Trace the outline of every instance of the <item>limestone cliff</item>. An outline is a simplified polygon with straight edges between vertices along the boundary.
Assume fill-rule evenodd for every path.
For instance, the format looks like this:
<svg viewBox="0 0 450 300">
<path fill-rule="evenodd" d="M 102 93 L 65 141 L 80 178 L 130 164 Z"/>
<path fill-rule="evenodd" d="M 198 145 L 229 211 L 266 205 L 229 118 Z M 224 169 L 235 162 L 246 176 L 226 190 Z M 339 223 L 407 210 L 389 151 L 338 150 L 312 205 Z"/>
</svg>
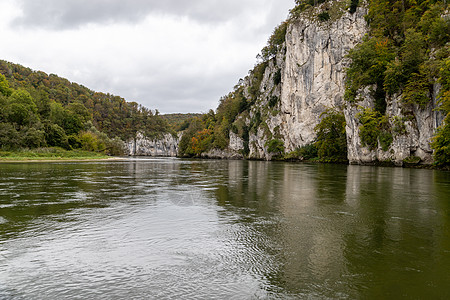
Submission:
<svg viewBox="0 0 450 300">
<path fill-rule="evenodd" d="M 127 155 L 134 156 L 142 156 L 165 157 L 176 157 L 178 154 L 178 146 L 180 135 L 178 137 L 174 137 L 173 135 L 168 133 L 159 138 L 155 138 L 153 139 L 145 137 L 142 133 L 138 132 L 135 139 L 131 140 L 126 143 Z"/>
<path fill-rule="evenodd" d="M 436 110 L 439 85 L 436 84 L 429 104 L 424 107 L 413 105 L 406 109 L 401 100 L 402 94 L 390 96 L 386 99 L 386 117 L 392 128 L 396 120 L 402 120 L 405 129 L 392 136 L 392 142 L 388 148 L 382 148 L 379 141 L 377 149 L 370 149 L 362 145 L 359 135 L 360 122 L 357 115 L 365 108 L 374 108 L 374 101 L 368 88 L 359 92 L 357 104 L 344 101 L 345 83 L 345 70 L 350 61 L 346 56 L 349 51 L 359 43 L 368 32 L 368 26 L 365 17 L 367 10 L 362 4 L 354 13 L 350 13 L 336 1 L 333 5 L 334 15 L 330 20 L 322 22 L 313 16 L 325 8 L 319 6 L 311 13 L 301 15 L 294 19 L 289 20 L 285 41 L 274 58 L 267 62 L 259 89 L 259 95 L 249 112 L 239 116 L 236 122 L 244 123 L 251 128 L 248 138 L 248 158 L 270 160 L 274 154 L 268 151 L 270 141 L 276 139 L 284 142 L 284 153 L 289 152 L 314 142 L 316 137 L 314 128 L 320 121 L 322 113 L 328 108 L 335 108 L 344 113 L 347 124 L 346 128 L 349 162 L 355 164 L 364 164 L 378 162 L 390 162 L 400 166 L 407 157 L 418 157 L 422 163 L 433 163 L 430 141 L 443 120 L 442 114 Z M 243 153 L 245 140 L 233 135 L 227 152 Z M 254 85 L 255 78 L 251 74 L 242 81 L 246 97 L 252 97 L 247 90 Z"/>
<path fill-rule="evenodd" d="M 337 19 L 325 22 L 321 22 L 315 18 L 305 15 L 289 22 L 285 41 L 276 57 L 268 62 L 260 87 L 259 96 L 255 105 L 251 108 L 248 116 L 242 116 L 248 126 L 256 115 L 260 115 L 262 120 L 260 125 L 249 134 L 249 157 L 257 159 L 271 159 L 273 153 L 269 153 L 267 144 L 270 139 L 277 138 L 283 141 L 286 153 L 292 151 L 299 147 L 312 143 L 315 138 L 314 128 L 320 120 L 320 116 L 327 108 L 344 107 L 343 97 L 345 86 L 344 80 L 345 70 L 348 60 L 345 56 L 354 46 L 360 42 L 367 31 L 367 25 L 364 19 L 367 10 L 359 7 L 356 12 L 352 14 L 344 10 L 340 11 Z M 244 85 L 251 86 L 253 79 L 249 76 L 244 81 Z M 242 149 L 236 148 L 235 138 L 230 140 L 234 145 L 229 148 L 237 151 Z M 277 103 L 271 108 L 269 104 L 270 99 L 278 99 Z M 282 78 L 278 84 L 274 77 L 278 71 Z"/>
</svg>

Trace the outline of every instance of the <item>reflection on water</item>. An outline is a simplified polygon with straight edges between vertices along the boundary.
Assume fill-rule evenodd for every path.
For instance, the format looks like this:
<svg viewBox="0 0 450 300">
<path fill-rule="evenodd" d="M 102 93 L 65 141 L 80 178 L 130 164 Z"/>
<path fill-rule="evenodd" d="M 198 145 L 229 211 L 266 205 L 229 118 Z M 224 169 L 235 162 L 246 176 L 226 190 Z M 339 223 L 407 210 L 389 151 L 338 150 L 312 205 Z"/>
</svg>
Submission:
<svg viewBox="0 0 450 300">
<path fill-rule="evenodd" d="M 391 168 L 242 161 L 208 161 L 165 159 L 137 159 L 123 162 L 0 164 L 0 298 L 26 299 L 147 298 L 163 299 L 354 298 L 446 298 L 450 297 L 450 199 L 450 173 L 437 171 Z"/>
</svg>

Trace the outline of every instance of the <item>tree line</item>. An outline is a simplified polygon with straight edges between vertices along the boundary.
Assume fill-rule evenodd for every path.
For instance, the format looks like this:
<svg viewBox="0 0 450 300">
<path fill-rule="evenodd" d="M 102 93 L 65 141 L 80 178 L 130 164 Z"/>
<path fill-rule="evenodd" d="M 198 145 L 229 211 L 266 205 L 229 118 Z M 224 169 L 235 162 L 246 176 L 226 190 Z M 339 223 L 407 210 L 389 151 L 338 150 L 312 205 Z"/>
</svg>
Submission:
<svg viewBox="0 0 450 300">
<path fill-rule="evenodd" d="M 93 91 L 83 86 L 52 74 L 48 75 L 40 71 L 35 71 L 17 64 L 4 61 L 0 61 L 0 148 L 10 150 L 22 148 L 55 147 L 61 147 L 65 149 L 81 149 L 106 153 L 116 155 L 123 153 L 123 141 L 135 138 L 137 130 L 143 132 L 149 137 L 155 137 L 170 131 L 168 122 L 157 111 L 153 111 L 135 102 L 128 102 L 118 96 Z"/>
</svg>

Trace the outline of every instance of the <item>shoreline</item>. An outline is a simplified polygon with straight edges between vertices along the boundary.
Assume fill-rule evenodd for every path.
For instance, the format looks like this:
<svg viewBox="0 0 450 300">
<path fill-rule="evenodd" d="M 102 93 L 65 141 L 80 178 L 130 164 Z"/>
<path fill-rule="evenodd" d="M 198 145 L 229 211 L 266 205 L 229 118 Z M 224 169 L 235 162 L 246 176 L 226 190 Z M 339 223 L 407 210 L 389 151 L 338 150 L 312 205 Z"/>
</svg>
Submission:
<svg viewBox="0 0 450 300">
<path fill-rule="evenodd" d="M 102 162 L 106 161 L 111 162 L 118 161 L 116 162 L 122 161 L 126 161 L 127 159 L 122 157 L 118 157 L 96 158 L 71 158 L 57 157 L 53 158 L 45 157 L 46 158 L 38 159 L 34 158 L 12 159 L 1 159 L 0 157 L 0 164 L 5 163 L 36 163 L 43 162 L 41 163 L 62 162 Z"/>
<path fill-rule="evenodd" d="M 94 158 L 81 158 L 48 157 L 44 157 L 41 159 L 37 159 L 34 157 L 19 159 L 2 159 L 0 156 L 0 164 L 11 163 L 47 163 L 70 162 L 123 162 L 137 157 L 144 158 L 156 158 L 173 157 L 171 156 L 130 156 L 126 157 L 116 157 Z M 446 167 L 447 166 L 441 167 L 435 166 L 431 164 L 405 164 L 400 166 L 393 163 L 377 162 L 361 164 L 357 164 L 346 162 L 325 162 L 310 160 L 292 160 L 270 160 L 268 161 L 277 162 L 304 163 L 323 164 L 348 165 L 367 166 L 386 167 L 395 168 L 422 169 L 446 171 L 450 171 L 450 168 Z M 182 159 L 211 160 L 219 160 L 264 161 L 266 160 L 250 159 L 223 158 L 201 157 L 194 157 L 190 158 L 184 157 L 175 157 Z"/>
</svg>

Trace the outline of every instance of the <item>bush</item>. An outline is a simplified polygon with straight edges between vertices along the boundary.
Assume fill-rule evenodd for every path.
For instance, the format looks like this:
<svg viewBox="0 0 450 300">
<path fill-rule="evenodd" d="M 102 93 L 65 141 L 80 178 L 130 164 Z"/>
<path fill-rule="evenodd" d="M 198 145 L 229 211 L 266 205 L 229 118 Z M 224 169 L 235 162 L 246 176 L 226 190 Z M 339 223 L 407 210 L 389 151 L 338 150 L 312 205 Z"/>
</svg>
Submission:
<svg viewBox="0 0 450 300">
<path fill-rule="evenodd" d="M 119 138 L 117 137 L 113 139 L 108 139 L 106 145 L 107 146 L 106 153 L 109 155 L 115 156 L 119 156 L 124 155 L 126 151 L 124 142 Z"/>
<path fill-rule="evenodd" d="M 291 152 L 286 155 L 285 155 L 284 159 L 288 160 L 292 160 L 292 159 L 296 160 L 300 159 L 303 160 L 307 160 L 314 159 L 318 157 L 318 150 L 314 144 L 309 144 L 307 145 L 306 145 L 296 149 L 296 150 Z"/>
<path fill-rule="evenodd" d="M 4 123 L 0 122 L 0 148 L 3 149 L 14 149 L 18 147 L 20 143 L 19 134 L 12 124 L 8 123 Z"/>
<path fill-rule="evenodd" d="M 88 131 L 86 132 L 82 132 L 79 134 L 79 138 L 81 145 L 81 149 L 88 151 L 97 152 L 101 152 L 106 150 L 106 146 L 104 141 L 96 134 L 92 132 Z"/>
<path fill-rule="evenodd" d="M 390 63 L 395 57 L 395 53 L 390 40 L 386 38 L 365 38 L 362 43 L 350 50 L 348 56 L 352 60 L 346 74 L 346 78 L 345 99 L 350 102 L 355 102 L 358 89 L 370 85 L 377 85 L 379 88 L 384 86 L 385 71 Z M 377 97 L 379 98 L 384 96 L 382 95 Z"/>
<path fill-rule="evenodd" d="M 263 61 L 267 61 L 276 56 L 277 53 L 280 49 L 281 45 L 285 42 L 285 37 L 286 37 L 288 22 L 284 22 L 279 25 L 279 26 L 275 28 L 265 47 L 261 50 L 261 56 L 263 60 Z"/>
<path fill-rule="evenodd" d="M 279 85 L 277 84 L 281 83 L 281 79 L 282 75 L 281 73 L 281 69 L 278 69 L 274 75 L 273 79 L 274 85 Z"/>
<path fill-rule="evenodd" d="M 408 81 L 407 85 L 405 87 L 403 94 L 403 102 L 407 104 L 418 104 L 421 108 L 425 108 L 430 101 L 430 92 L 431 86 L 427 79 L 424 75 L 413 73 Z"/>
<path fill-rule="evenodd" d="M 360 132 L 359 134 L 362 146 L 367 146 L 371 150 L 375 150 L 378 146 L 378 142 L 383 150 L 383 151 L 387 151 L 392 143 L 393 139 L 392 131 L 390 127 L 389 121 L 387 116 L 383 116 L 377 111 L 369 108 L 365 108 L 361 113 L 357 114 L 357 118 L 358 118 L 361 125 L 359 128 Z"/>
<path fill-rule="evenodd" d="M 271 98 L 269 100 L 269 107 L 273 108 L 278 102 L 279 100 L 280 99 L 276 96 L 271 96 Z"/>
<path fill-rule="evenodd" d="M 388 131 L 381 131 L 379 137 L 380 145 L 383 151 L 387 151 L 392 143 L 393 142 L 393 138 L 392 134 Z"/>
<path fill-rule="evenodd" d="M 45 134 L 45 138 L 48 146 L 53 147 L 53 146 L 57 147 L 61 147 L 66 149 L 70 149 L 70 145 L 69 145 L 67 136 L 65 132 L 59 125 L 50 123 L 46 123 L 44 126 Z"/>
<path fill-rule="evenodd" d="M 69 135 L 68 138 L 68 142 L 72 149 L 78 149 L 82 147 L 81 141 L 79 136 L 77 135 Z"/>
<path fill-rule="evenodd" d="M 352 15 L 355 11 L 356 13 L 357 6 L 358 8 L 359 0 L 351 0 L 350 9 L 349 7 L 349 11 Z"/>
<path fill-rule="evenodd" d="M 431 145 L 434 150 L 434 156 L 435 164 L 439 166 L 450 166 L 450 123 L 449 125 L 450 119 L 450 114 L 448 114 L 445 120 L 443 125 L 438 129 L 436 134 L 432 141 Z"/>
<path fill-rule="evenodd" d="M 9 84 L 6 78 L 3 74 L 0 74 L 0 94 L 3 94 L 5 96 L 10 96 L 12 93 L 12 89 L 10 89 Z"/>
<path fill-rule="evenodd" d="M 381 115 L 376 111 L 368 108 L 361 112 L 357 116 L 361 125 L 359 128 L 360 132 L 359 135 L 363 146 L 367 146 L 371 150 L 375 150 L 378 146 L 378 138 L 381 132 L 379 126 Z"/>
<path fill-rule="evenodd" d="M 314 129 L 317 135 L 317 139 L 314 145 L 317 149 L 317 156 L 323 161 L 335 161 L 335 162 L 347 160 L 347 146 L 345 126 L 346 126 L 345 118 L 343 113 L 332 109 L 328 109 L 320 115 L 322 119 Z"/>
<path fill-rule="evenodd" d="M 23 137 L 22 146 L 29 148 L 35 148 L 42 147 L 46 146 L 45 136 L 45 132 L 34 128 L 28 128 L 28 129 Z"/>
<path fill-rule="evenodd" d="M 260 94 L 261 83 L 263 79 L 264 74 L 267 67 L 267 62 L 263 62 L 255 66 L 254 68 L 250 73 L 252 80 L 251 86 L 248 89 L 248 93 L 250 94 L 251 98 L 251 102 L 254 103 Z"/>
<path fill-rule="evenodd" d="M 284 142 L 278 139 L 272 139 L 266 143 L 267 148 L 268 146 L 267 151 L 270 153 L 272 153 L 278 156 L 284 153 Z"/>
<path fill-rule="evenodd" d="M 329 20 L 330 18 L 330 16 L 328 12 L 326 11 L 323 12 L 319 14 L 318 13 L 318 17 L 319 21 L 324 22 Z"/>
</svg>

